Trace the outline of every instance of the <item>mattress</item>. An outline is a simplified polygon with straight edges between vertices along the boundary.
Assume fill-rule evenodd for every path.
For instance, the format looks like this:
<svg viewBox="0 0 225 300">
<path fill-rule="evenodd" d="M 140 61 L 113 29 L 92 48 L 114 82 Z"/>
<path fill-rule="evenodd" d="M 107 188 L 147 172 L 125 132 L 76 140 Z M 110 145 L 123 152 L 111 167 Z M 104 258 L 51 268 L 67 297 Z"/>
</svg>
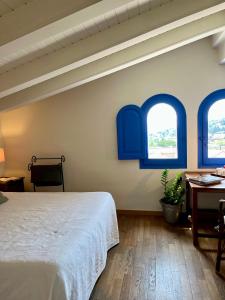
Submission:
<svg viewBox="0 0 225 300">
<path fill-rule="evenodd" d="M 10 200 L 0 206 L 0 299 L 9 300 L 85 300 L 89 298 L 96 281 L 106 265 L 107 251 L 119 242 L 118 230 L 115 206 L 112 196 L 108 193 L 103 192 L 83 193 L 65 193 L 4 193 Z"/>
</svg>

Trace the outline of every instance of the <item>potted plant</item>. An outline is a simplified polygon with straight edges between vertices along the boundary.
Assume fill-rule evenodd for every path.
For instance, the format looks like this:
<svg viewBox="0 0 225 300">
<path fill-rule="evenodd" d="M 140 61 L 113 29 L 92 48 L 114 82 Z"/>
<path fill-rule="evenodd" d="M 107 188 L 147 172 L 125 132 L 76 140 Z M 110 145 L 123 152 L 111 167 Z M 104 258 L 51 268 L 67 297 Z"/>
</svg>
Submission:
<svg viewBox="0 0 225 300">
<path fill-rule="evenodd" d="M 161 175 L 161 184 L 163 185 L 164 189 L 164 196 L 160 201 L 165 219 L 168 223 L 173 224 L 177 222 L 180 214 L 182 205 L 184 201 L 183 198 L 185 191 L 184 184 L 183 186 L 182 174 L 178 173 L 175 177 L 169 180 L 168 177 L 168 173 L 169 173 L 167 169 L 164 169 Z"/>
</svg>

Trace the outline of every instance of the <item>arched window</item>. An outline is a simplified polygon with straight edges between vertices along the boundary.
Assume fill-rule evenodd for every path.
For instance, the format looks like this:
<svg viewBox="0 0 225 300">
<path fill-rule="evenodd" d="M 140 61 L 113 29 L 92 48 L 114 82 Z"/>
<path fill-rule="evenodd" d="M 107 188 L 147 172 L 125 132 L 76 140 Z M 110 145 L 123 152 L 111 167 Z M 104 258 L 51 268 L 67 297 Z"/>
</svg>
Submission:
<svg viewBox="0 0 225 300">
<path fill-rule="evenodd" d="M 181 102 L 178 99 L 171 95 L 165 94 L 159 94 L 150 98 L 143 104 L 142 108 L 144 123 L 146 127 L 144 131 L 147 132 L 147 149 L 148 157 L 140 160 L 140 168 L 153 168 L 157 169 L 168 168 L 186 168 L 187 162 L 186 120 L 186 114 L 185 109 Z"/>
<path fill-rule="evenodd" d="M 141 108 L 135 105 L 128 105 L 121 108 L 117 115 L 117 128 L 118 156 L 119 160 L 140 159 L 140 168 L 145 169 L 161 169 L 168 168 L 172 169 L 181 168 L 186 168 L 187 164 L 187 151 L 186 128 L 186 114 L 185 109 L 181 102 L 178 99 L 171 95 L 165 94 L 158 94 L 146 100 Z"/>
<path fill-rule="evenodd" d="M 199 108 L 198 117 L 198 164 L 200 168 L 215 167 L 222 167 L 225 163 L 225 89 L 214 92 L 207 96 L 202 102 Z"/>
<path fill-rule="evenodd" d="M 147 121 L 148 155 L 148 159 L 171 159 L 169 158 L 178 159 L 177 142 L 177 114 L 175 110 L 171 105 L 163 103 L 159 103 L 154 105 L 149 111 L 147 115 Z"/>
</svg>

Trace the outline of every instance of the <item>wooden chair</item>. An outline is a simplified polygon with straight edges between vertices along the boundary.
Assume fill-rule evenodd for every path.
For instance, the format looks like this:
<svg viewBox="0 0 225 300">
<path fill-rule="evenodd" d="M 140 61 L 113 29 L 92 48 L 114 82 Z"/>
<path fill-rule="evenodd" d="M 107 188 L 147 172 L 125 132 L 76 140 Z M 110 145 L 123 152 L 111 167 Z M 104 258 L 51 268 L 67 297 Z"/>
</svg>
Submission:
<svg viewBox="0 0 225 300">
<path fill-rule="evenodd" d="M 225 260 L 225 201 L 224 199 L 220 199 L 222 200 L 219 200 L 219 222 L 218 231 L 219 229 L 218 238 L 218 246 L 216 262 L 216 272 L 220 272 L 221 261 L 224 260 Z"/>
</svg>

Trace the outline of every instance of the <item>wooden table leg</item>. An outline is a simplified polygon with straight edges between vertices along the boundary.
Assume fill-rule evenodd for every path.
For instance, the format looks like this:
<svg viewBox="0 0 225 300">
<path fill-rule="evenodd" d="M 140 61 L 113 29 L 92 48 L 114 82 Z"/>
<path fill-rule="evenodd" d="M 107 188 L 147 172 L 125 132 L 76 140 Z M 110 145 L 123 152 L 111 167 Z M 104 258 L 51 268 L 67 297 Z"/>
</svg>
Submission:
<svg viewBox="0 0 225 300">
<path fill-rule="evenodd" d="M 198 202 L 197 191 L 196 189 L 192 189 L 192 228 L 193 240 L 193 244 L 196 248 L 198 245 L 198 222 L 197 218 Z"/>
<path fill-rule="evenodd" d="M 190 200 L 191 202 L 190 195 L 190 188 L 189 183 L 190 182 L 186 181 L 186 210 L 187 216 L 189 215 L 191 211 L 190 206 Z"/>
</svg>

